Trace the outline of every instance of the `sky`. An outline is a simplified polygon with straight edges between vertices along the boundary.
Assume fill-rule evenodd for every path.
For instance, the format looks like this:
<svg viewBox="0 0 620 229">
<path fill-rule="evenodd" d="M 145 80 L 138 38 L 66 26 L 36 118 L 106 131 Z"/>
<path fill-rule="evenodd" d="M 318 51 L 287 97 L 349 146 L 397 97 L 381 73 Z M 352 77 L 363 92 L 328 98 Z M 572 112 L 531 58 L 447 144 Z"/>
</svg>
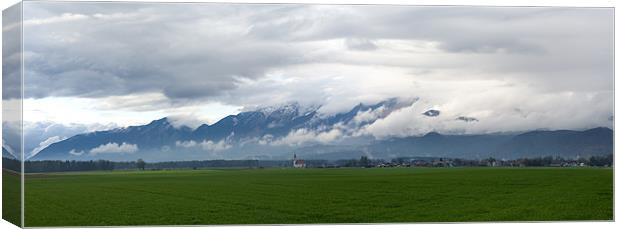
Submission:
<svg viewBox="0 0 620 229">
<path fill-rule="evenodd" d="M 202 123 L 213 124 L 225 116 L 258 107 L 279 105 L 294 101 L 304 105 L 321 105 L 320 113 L 329 114 L 347 111 L 359 103 L 372 104 L 388 98 L 418 99 L 414 105 L 397 111 L 363 130 L 375 136 L 404 136 L 424 134 L 431 131 L 469 133 L 507 132 L 540 129 L 583 129 L 602 126 L 613 127 L 613 9 L 609 8 L 420 6 L 249 4 L 191 4 L 24 2 L 24 58 L 25 62 L 24 119 L 33 130 L 47 130 L 50 126 L 80 131 L 146 124 L 153 120 L 168 116 L 180 125 L 196 126 Z M 430 109 L 441 110 L 441 115 L 432 119 L 417 115 Z M 70 137 L 55 133 L 41 137 L 40 143 Z M 476 118 L 477 122 L 454 121 L 461 116 Z M 18 103 L 5 92 L 4 104 Z M 4 32 L 17 28 L 4 24 Z"/>
</svg>

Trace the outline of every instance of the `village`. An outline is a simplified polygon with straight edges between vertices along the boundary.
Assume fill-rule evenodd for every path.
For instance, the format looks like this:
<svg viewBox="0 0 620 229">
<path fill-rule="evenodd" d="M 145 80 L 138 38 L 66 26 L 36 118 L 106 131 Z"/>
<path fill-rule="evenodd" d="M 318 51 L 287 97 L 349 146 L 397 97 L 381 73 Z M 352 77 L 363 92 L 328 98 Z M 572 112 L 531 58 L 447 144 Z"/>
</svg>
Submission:
<svg viewBox="0 0 620 229">
<path fill-rule="evenodd" d="M 611 154 L 606 156 L 598 156 L 582 157 L 571 159 L 563 158 L 558 156 L 554 157 L 550 156 L 531 158 L 509 159 L 497 159 L 492 157 L 481 159 L 468 159 L 454 158 L 432 157 L 400 157 L 389 160 L 381 159 L 371 159 L 366 156 L 361 156 L 359 160 L 354 159 L 348 160 L 327 161 L 325 160 L 301 160 L 295 153 L 292 162 L 292 167 L 297 168 L 327 168 L 350 167 L 378 168 L 401 167 L 609 167 L 613 166 L 613 157 Z"/>
</svg>

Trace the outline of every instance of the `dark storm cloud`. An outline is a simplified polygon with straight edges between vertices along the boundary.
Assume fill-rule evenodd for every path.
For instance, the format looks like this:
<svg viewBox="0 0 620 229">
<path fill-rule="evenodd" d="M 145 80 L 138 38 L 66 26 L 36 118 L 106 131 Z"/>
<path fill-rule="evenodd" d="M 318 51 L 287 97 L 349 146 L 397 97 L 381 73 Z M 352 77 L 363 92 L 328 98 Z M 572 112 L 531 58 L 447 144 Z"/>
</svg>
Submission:
<svg viewBox="0 0 620 229">
<path fill-rule="evenodd" d="M 235 23 L 234 13 L 220 20 L 221 7 L 208 7 L 201 11 L 192 10 L 193 6 L 166 7 L 159 5 L 137 5 L 133 11 L 119 12 L 107 7 L 70 8 L 54 7 L 63 3 L 30 3 L 34 8 L 33 12 L 39 12 L 50 7 L 52 12 L 43 13 L 47 18 L 40 18 L 36 15 L 26 13 L 26 61 L 27 69 L 26 96 L 38 98 L 52 96 L 103 97 L 105 96 L 158 91 L 171 98 L 199 98 L 213 96 L 234 88 L 238 78 L 257 78 L 273 67 L 295 63 L 300 55 L 299 50 L 292 49 L 283 43 L 259 42 L 244 38 L 247 22 Z"/>
</svg>

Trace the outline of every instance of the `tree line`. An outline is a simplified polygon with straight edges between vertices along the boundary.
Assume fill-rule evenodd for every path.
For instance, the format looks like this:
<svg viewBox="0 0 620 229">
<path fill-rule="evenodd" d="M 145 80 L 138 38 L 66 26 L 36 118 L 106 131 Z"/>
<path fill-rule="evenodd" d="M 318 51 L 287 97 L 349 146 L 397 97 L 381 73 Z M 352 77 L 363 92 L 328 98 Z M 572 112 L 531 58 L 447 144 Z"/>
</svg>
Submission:
<svg viewBox="0 0 620 229">
<path fill-rule="evenodd" d="M 134 161 L 119 162 L 104 160 L 91 160 L 87 161 L 65 160 L 24 161 L 24 168 L 26 173 L 57 172 L 84 171 L 99 171 L 122 170 L 152 170 L 175 169 L 188 169 L 211 168 L 230 168 L 234 167 L 241 168 L 287 167 L 291 166 L 291 161 L 283 160 L 204 160 L 182 161 L 152 162 L 146 162 L 141 159 Z M 21 171 L 21 164 L 19 160 L 3 157 L 3 168 L 14 171 Z M 306 161 L 315 166 L 324 162 L 317 160 L 315 161 Z"/>
<path fill-rule="evenodd" d="M 449 167 L 481 167 L 492 166 L 515 167 L 550 167 L 555 166 L 559 167 L 578 166 L 586 166 L 605 167 L 613 166 L 613 154 L 608 155 L 584 157 L 573 159 L 565 158 L 557 156 L 556 157 L 548 156 L 543 157 L 523 158 L 506 160 L 493 158 L 493 157 L 478 159 L 447 158 L 437 157 L 400 157 L 389 160 L 381 159 L 370 159 L 366 156 L 361 156 L 360 159 L 340 160 L 336 161 L 334 167 Z"/>
<path fill-rule="evenodd" d="M 613 154 L 601 156 L 593 156 L 575 159 L 549 156 L 545 157 L 525 158 L 509 160 L 501 160 L 493 158 L 477 159 L 445 158 L 428 157 L 424 158 L 395 158 L 390 160 L 378 159 L 372 159 L 366 156 L 362 156 L 358 159 L 330 161 L 324 160 L 306 160 L 306 166 L 311 168 L 342 167 L 415 167 L 453 167 L 508 166 L 542 167 L 555 166 L 613 166 Z M 75 161 L 48 160 L 42 161 L 24 161 L 24 168 L 26 173 L 56 172 L 85 171 L 135 170 L 189 169 L 234 167 L 243 168 L 286 167 L 292 167 L 291 160 L 205 160 L 183 161 L 153 162 L 145 162 L 142 158 L 135 161 L 117 162 L 105 160 Z M 19 160 L 3 157 L 3 170 L 21 171 L 21 164 Z"/>
</svg>

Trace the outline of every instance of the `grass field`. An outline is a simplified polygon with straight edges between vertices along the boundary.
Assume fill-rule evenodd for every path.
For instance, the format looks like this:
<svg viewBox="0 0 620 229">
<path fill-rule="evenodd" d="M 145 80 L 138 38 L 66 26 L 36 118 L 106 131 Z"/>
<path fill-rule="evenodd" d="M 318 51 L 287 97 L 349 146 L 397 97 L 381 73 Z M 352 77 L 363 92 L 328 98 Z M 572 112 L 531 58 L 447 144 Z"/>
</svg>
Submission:
<svg viewBox="0 0 620 229">
<path fill-rule="evenodd" d="M 21 178 L 19 173 L 12 172 L 12 171 L 2 169 L 2 183 L 3 181 L 2 188 L 2 218 L 16 225 L 21 225 L 21 194 L 20 196 L 21 188 Z"/>
<path fill-rule="evenodd" d="M 494 221 L 595 220 L 613 220 L 613 169 L 578 168 L 378 168 L 374 169 L 240 169 L 169 171 L 69 173 L 27 175 L 26 180 L 26 226 L 117 225 L 264 224 L 353 223 Z"/>
</svg>

